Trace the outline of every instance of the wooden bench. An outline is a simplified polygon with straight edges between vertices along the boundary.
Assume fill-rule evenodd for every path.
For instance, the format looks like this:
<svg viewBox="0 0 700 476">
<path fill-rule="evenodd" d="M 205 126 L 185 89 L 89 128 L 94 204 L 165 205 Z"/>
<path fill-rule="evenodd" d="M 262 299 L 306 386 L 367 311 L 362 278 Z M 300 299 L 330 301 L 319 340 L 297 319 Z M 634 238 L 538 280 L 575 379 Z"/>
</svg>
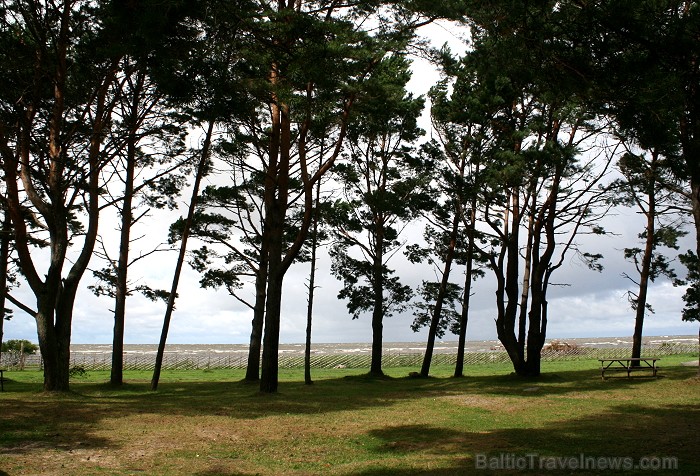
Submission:
<svg viewBox="0 0 700 476">
<path fill-rule="evenodd" d="M 653 377 L 656 377 L 658 368 L 656 362 L 660 360 L 660 358 L 652 357 L 647 358 L 624 358 L 598 359 L 601 364 L 601 369 L 602 379 L 605 379 L 605 371 L 626 371 L 628 378 L 630 377 L 632 372 L 643 370 L 651 370 Z"/>
</svg>

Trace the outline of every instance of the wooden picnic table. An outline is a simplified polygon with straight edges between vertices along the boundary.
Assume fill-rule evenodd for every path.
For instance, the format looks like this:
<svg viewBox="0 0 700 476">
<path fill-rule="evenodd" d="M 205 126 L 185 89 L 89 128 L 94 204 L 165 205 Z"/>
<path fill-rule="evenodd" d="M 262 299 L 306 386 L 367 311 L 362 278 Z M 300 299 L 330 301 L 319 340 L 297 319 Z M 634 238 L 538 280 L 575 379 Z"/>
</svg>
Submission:
<svg viewBox="0 0 700 476">
<path fill-rule="evenodd" d="M 656 377 L 658 368 L 656 362 L 660 360 L 660 358 L 654 357 L 643 357 L 639 358 L 622 358 L 600 359 L 601 367 L 602 379 L 605 379 L 605 371 L 626 371 L 629 378 L 631 376 L 631 372 L 641 370 L 651 370 L 653 377 Z"/>
</svg>

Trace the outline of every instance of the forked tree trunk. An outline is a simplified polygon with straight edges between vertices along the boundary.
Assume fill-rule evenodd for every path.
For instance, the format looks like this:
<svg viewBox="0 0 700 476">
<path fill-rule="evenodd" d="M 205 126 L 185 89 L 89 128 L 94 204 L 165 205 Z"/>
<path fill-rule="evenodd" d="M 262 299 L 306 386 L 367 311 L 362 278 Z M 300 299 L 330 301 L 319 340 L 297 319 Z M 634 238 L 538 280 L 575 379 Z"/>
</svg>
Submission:
<svg viewBox="0 0 700 476">
<path fill-rule="evenodd" d="M 67 98 L 75 99 L 70 95 L 70 84 L 77 81 L 68 65 L 70 53 L 74 45 L 75 5 L 68 1 L 55 4 L 56 24 L 40 24 L 39 31 L 29 31 L 28 36 L 50 35 L 54 37 L 53 47 L 35 56 L 35 71 L 53 71 L 52 77 L 36 76 L 42 84 L 37 83 L 26 88 L 27 100 L 16 103 L 18 114 L 16 145 L 12 150 L 3 146 L 2 155 L 6 187 L 6 206 L 12 220 L 17 254 L 22 272 L 36 299 L 35 321 L 44 365 L 44 391 L 67 391 L 69 387 L 70 344 L 73 307 L 79 282 L 88 266 L 97 239 L 100 195 L 99 176 L 104 163 L 102 144 L 111 116 L 113 105 L 107 95 L 116 75 L 119 59 L 114 57 L 92 88 L 81 89 L 78 95 L 85 93 L 91 102 L 83 105 L 90 113 L 84 124 L 87 129 L 85 143 L 64 143 L 75 137 L 65 124 L 66 114 L 74 116 L 82 112 L 72 104 L 66 105 Z M 25 198 L 43 219 L 49 238 L 49 262 L 46 270 L 38 271 L 28 245 Z M 71 240 L 68 224 L 70 204 L 66 201 L 72 196 L 82 198 L 87 222 L 80 250 L 64 279 L 63 273 Z M 51 83 L 52 98 L 45 101 L 36 96 L 44 83 Z M 45 140 L 35 141 L 37 130 L 47 134 L 45 151 L 36 155 L 34 148 Z M 38 12 L 26 10 L 27 17 L 39 24 Z M 71 152 L 79 146 L 83 149 L 80 156 L 70 157 Z M 22 197 L 19 192 L 18 178 L 22 184 Z M 81 170 L 68 169 L 77 164 Z"/>
<path fill-rule="evenodd" d="M 278 357 L 283 279 L 286 271 L 282 256 L 284 252 L 284 228 L 288 206 L 290 157 L 291 151 L 291 120 L 288 107 L 275 100 L 270 105 L 271 124 L 269 162 L 266 173 L 264 199 L 265 203 L 264 240 L 263 246 L 268 246 L 268 268 L 260 387 L 260 391 L 266 393 L 275 393 L 278 387 Z M 278 67 L 274 65 L 270 74 L 270 83 L 276 85 L 280 81 Z"/>
<path fill-rule="evenodd" d="M 510 194 L 510 211 L 503 222 L 511 227 L 504 231 L 505 242 L 498 262 L 491 261 L 497 276 L 498 283 L 496 296 L 498 311 L 498 315 L 496 320 L 497 334 L 513 365 L 514 371 L 519 375 L 527 375 L 527 370 L 523 356 L 526 342 L 518 340 L 515 331 L 519 299 L 519 261 L 520 257 L 519 242 L 519 231 L 521 218 L 520 205 L 520 189 L 516 187 Z"/>
</svg>

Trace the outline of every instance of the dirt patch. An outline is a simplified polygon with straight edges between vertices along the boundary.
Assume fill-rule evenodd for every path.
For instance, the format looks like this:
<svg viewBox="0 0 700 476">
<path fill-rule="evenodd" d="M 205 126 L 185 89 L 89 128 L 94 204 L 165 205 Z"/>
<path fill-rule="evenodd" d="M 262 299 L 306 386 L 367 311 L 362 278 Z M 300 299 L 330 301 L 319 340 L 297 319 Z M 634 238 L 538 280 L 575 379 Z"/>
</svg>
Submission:
<svg viewBox="0 0 700 476">
<path fill-rule="evenodd" d="M 512 403 L 512 399 L 504 397 L 477 395 L 456 395 L 443 397 L 441 399 L 458 405 L 482 409 L 490 411 L 507 411 L 513 407 Z"/>
</svg>

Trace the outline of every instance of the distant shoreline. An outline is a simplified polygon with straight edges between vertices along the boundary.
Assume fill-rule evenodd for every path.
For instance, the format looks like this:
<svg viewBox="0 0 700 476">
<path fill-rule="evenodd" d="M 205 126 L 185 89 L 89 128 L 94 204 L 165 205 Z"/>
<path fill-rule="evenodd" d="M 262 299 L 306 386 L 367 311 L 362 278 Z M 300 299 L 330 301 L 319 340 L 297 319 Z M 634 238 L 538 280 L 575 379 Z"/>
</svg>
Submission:
<svg viewBox="0 0 700 476">
<path fill-rule="evenodd" d="M 249 355 L 248 344 L 172 344 L 166 346 L 162 368 L 173 370 L 188 370 L 222 368 L 237 369 L 246 368 Z M 542 350 L 542 361 L 601 358 L 619 358 L 629 355 L 632 345 L 632 338 L 609 337 L 605 338 L 589 338 L 549 339 Z M 321 343 L 311 345 L 311 368 L 366 368 L 371 364 L 371 343 Z M 698 354 L 698 337 L 691 335 L 675 335 L 671 336 L 649 336 L 644 338 L 642 351 L 643 355 L 665 356 L 679 354 Z M 112 344 L 76 344 L 71 346 L 71 365 L 87 370 L 109 370 L 112 362 Z M 382 367 L 415 367 L 421 365 L 425 349 L 425 342 L 386 342 L 383 347 Z M 468 341 L 465 350 L 465 364 L 506 363 L 509 359 L 508 354 L 497 340 L 482 341 Z M 154 344 L 124 344 L 124 368 L 128 370 L 153 370 L 158 346 Z M 305 344 L 281 344 L 279 348 L 279 368 L 301 368 L 305 361 Z M 440 341 L 434 345 L 433 364 L 455 365 L 458 354 L 458 346 L 456 341 Z M 38 353 L 27 357 L 21 365 L 40 367 L 42 358 Z"/>
<path fill-rule="evenodd" d="M 208 353 L 215 354 L 247 354 L 249 344 L 167 344 L 166 353 L 188 354 L 193 355 Z M 554 343 L 565 344 L 578 347 L 603 348 L 632 347 L 632 337 L 603 337 L 601 338 L 548 338 L 546 345 Z M 363 355 L 371 353 L 371 343 L 312 343 L 311 350 L 314 355 L 334 354 Z M 698 337 L 693 335 L 672 335 L 668 336 L 644 336 L 643 346 L 650 346 L 679 344 L 694 345 L 698 343 Z M 404 354 L 423 353 L 425 349 L 425 342 L 384 342 L 384 352 L 389 353 Z M 498 340 L 483 340 L 481 341 L 467 341 L 465 352 L 494 352 L 504 350 Z M 102 354 L 111 352 L 112 344 L 72 344 L 71 352 L 81 354 Z M 158 344 L 125 344 L 124 348 L 125 354 L 156 354 Z M 434 353 L 439 354 L 456 353 L 458 345 L 456 341 L 438 341 L 435 346 Z M 280 355 L 302 355 L 305 345 L 298 343 L 280 344 Z"/>
</svg>

